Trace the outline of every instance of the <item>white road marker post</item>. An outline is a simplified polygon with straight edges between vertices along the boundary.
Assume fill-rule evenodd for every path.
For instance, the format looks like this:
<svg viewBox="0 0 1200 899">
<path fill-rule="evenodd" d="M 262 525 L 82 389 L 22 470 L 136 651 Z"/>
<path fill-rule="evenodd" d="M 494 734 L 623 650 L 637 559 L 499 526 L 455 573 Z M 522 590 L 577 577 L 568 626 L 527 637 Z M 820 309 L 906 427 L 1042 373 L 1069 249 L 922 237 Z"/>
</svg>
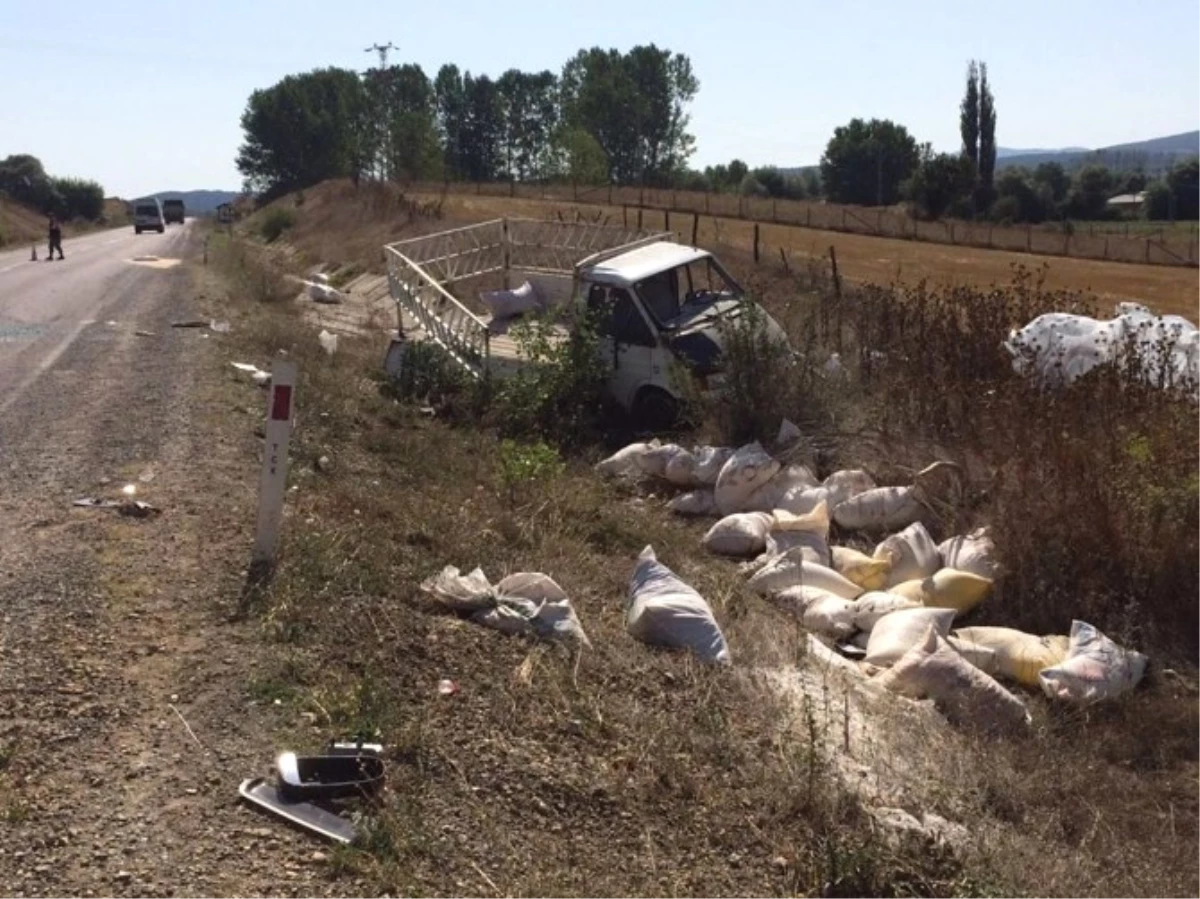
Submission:
<svg viewBox="0 0 1200 899">
<path fill-rule="evenodd" d="M 265 433 L 263 464 L 260 480 L 256 538 L 253 561 L 260 565 L 274 566 L 278 551 L 288 464 L 288 454 L 294 414 L 295 386 L 297 371 L 295 363 L 275 360 L 272 365 Z"/>
</svg>

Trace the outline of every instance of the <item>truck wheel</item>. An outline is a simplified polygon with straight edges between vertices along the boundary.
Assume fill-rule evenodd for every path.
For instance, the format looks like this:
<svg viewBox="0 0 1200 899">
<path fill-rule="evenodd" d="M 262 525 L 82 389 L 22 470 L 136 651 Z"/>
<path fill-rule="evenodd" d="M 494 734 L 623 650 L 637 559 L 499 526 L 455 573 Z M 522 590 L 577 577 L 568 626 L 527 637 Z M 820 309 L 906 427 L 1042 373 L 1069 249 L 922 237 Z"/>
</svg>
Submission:
<svg viewBox="0 0 1200 899">
<path fill-rule="evenodd" d="M 680 409 L 678 401 L 667 392 L 657 388 L 644 388 L 637 396 L 633 405 L 632 414 L 635 422 L 639 427 L 659 431 L 671 428 L 678 420 Z"/>
</svg>

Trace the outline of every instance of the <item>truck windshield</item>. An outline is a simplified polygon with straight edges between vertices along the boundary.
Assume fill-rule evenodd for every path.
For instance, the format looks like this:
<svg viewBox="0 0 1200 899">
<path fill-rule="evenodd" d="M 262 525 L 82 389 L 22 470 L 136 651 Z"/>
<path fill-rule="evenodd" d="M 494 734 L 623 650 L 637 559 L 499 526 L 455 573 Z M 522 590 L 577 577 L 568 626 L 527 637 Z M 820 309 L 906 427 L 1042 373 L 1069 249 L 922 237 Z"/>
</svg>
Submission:
<svg viewBox="0 0 1200 899">
<path fill-rule="evenodd" d="M 710 257 L 655 274 L 636 283 L 635 288 L 660 327 L 669 329 L 674 321 L 685 315 L 690 318 L 715 304 L 719 300 L 739 300 L 743 294 L 740 288 Z"/>
</svg>

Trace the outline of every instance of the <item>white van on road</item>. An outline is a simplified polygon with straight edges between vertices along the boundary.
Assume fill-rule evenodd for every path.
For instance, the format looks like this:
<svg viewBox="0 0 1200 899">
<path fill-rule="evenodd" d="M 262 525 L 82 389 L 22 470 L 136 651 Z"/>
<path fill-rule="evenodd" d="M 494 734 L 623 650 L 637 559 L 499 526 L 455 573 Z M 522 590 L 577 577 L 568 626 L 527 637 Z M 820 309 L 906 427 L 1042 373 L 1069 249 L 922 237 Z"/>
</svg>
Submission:
<svg viewBox="0 0 1200 899">
<path fill-rule="evenodd" d="M 144 231 L 156 231 L 161 234 L 165 232 L 165 221 L 161 204 L 156 198 L 149 198 L 136 201 L 134 205 L 134 224 L 135 234 L 140 234 Z"/>
</svg>

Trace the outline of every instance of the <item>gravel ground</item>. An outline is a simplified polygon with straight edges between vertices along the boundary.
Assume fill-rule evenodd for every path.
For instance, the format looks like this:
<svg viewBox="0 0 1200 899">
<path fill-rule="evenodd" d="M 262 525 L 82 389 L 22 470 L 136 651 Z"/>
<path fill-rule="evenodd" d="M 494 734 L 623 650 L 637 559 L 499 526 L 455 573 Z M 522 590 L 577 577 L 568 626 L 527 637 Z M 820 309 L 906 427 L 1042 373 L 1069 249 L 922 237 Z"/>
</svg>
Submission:
<svg viewBox="0 0 1200 899">
<path fill-rule="evenodd" d="M 231 616 L 250 548 L 259 444 L 254 414 L 263 395 L 229 376 L 219 334 L 170 327 L 171 321 L 213 311 L 222 299 L 217 281 L 199 263 L 199 236 L 189 233 L 182 246 L 186 264 L 137 276 L 0 417 L 0 841 L 0 881 L 9 895 L 318 895 L 353 892 L 362 885 L 329 877 L 329 846 L 253 812 L 238 801 L 237 786 L 244 777 L 267 773 L 282 712 L 247 695 L 245 685 L 254 674 L 258 634 Z M 71 501 L 82 496 L 118 497 L 125 483 L 137 484 L 139 497 L 164 510 L 158 517 L 131 520 L 108 509 L 75 508 Z"/>
</svg>

